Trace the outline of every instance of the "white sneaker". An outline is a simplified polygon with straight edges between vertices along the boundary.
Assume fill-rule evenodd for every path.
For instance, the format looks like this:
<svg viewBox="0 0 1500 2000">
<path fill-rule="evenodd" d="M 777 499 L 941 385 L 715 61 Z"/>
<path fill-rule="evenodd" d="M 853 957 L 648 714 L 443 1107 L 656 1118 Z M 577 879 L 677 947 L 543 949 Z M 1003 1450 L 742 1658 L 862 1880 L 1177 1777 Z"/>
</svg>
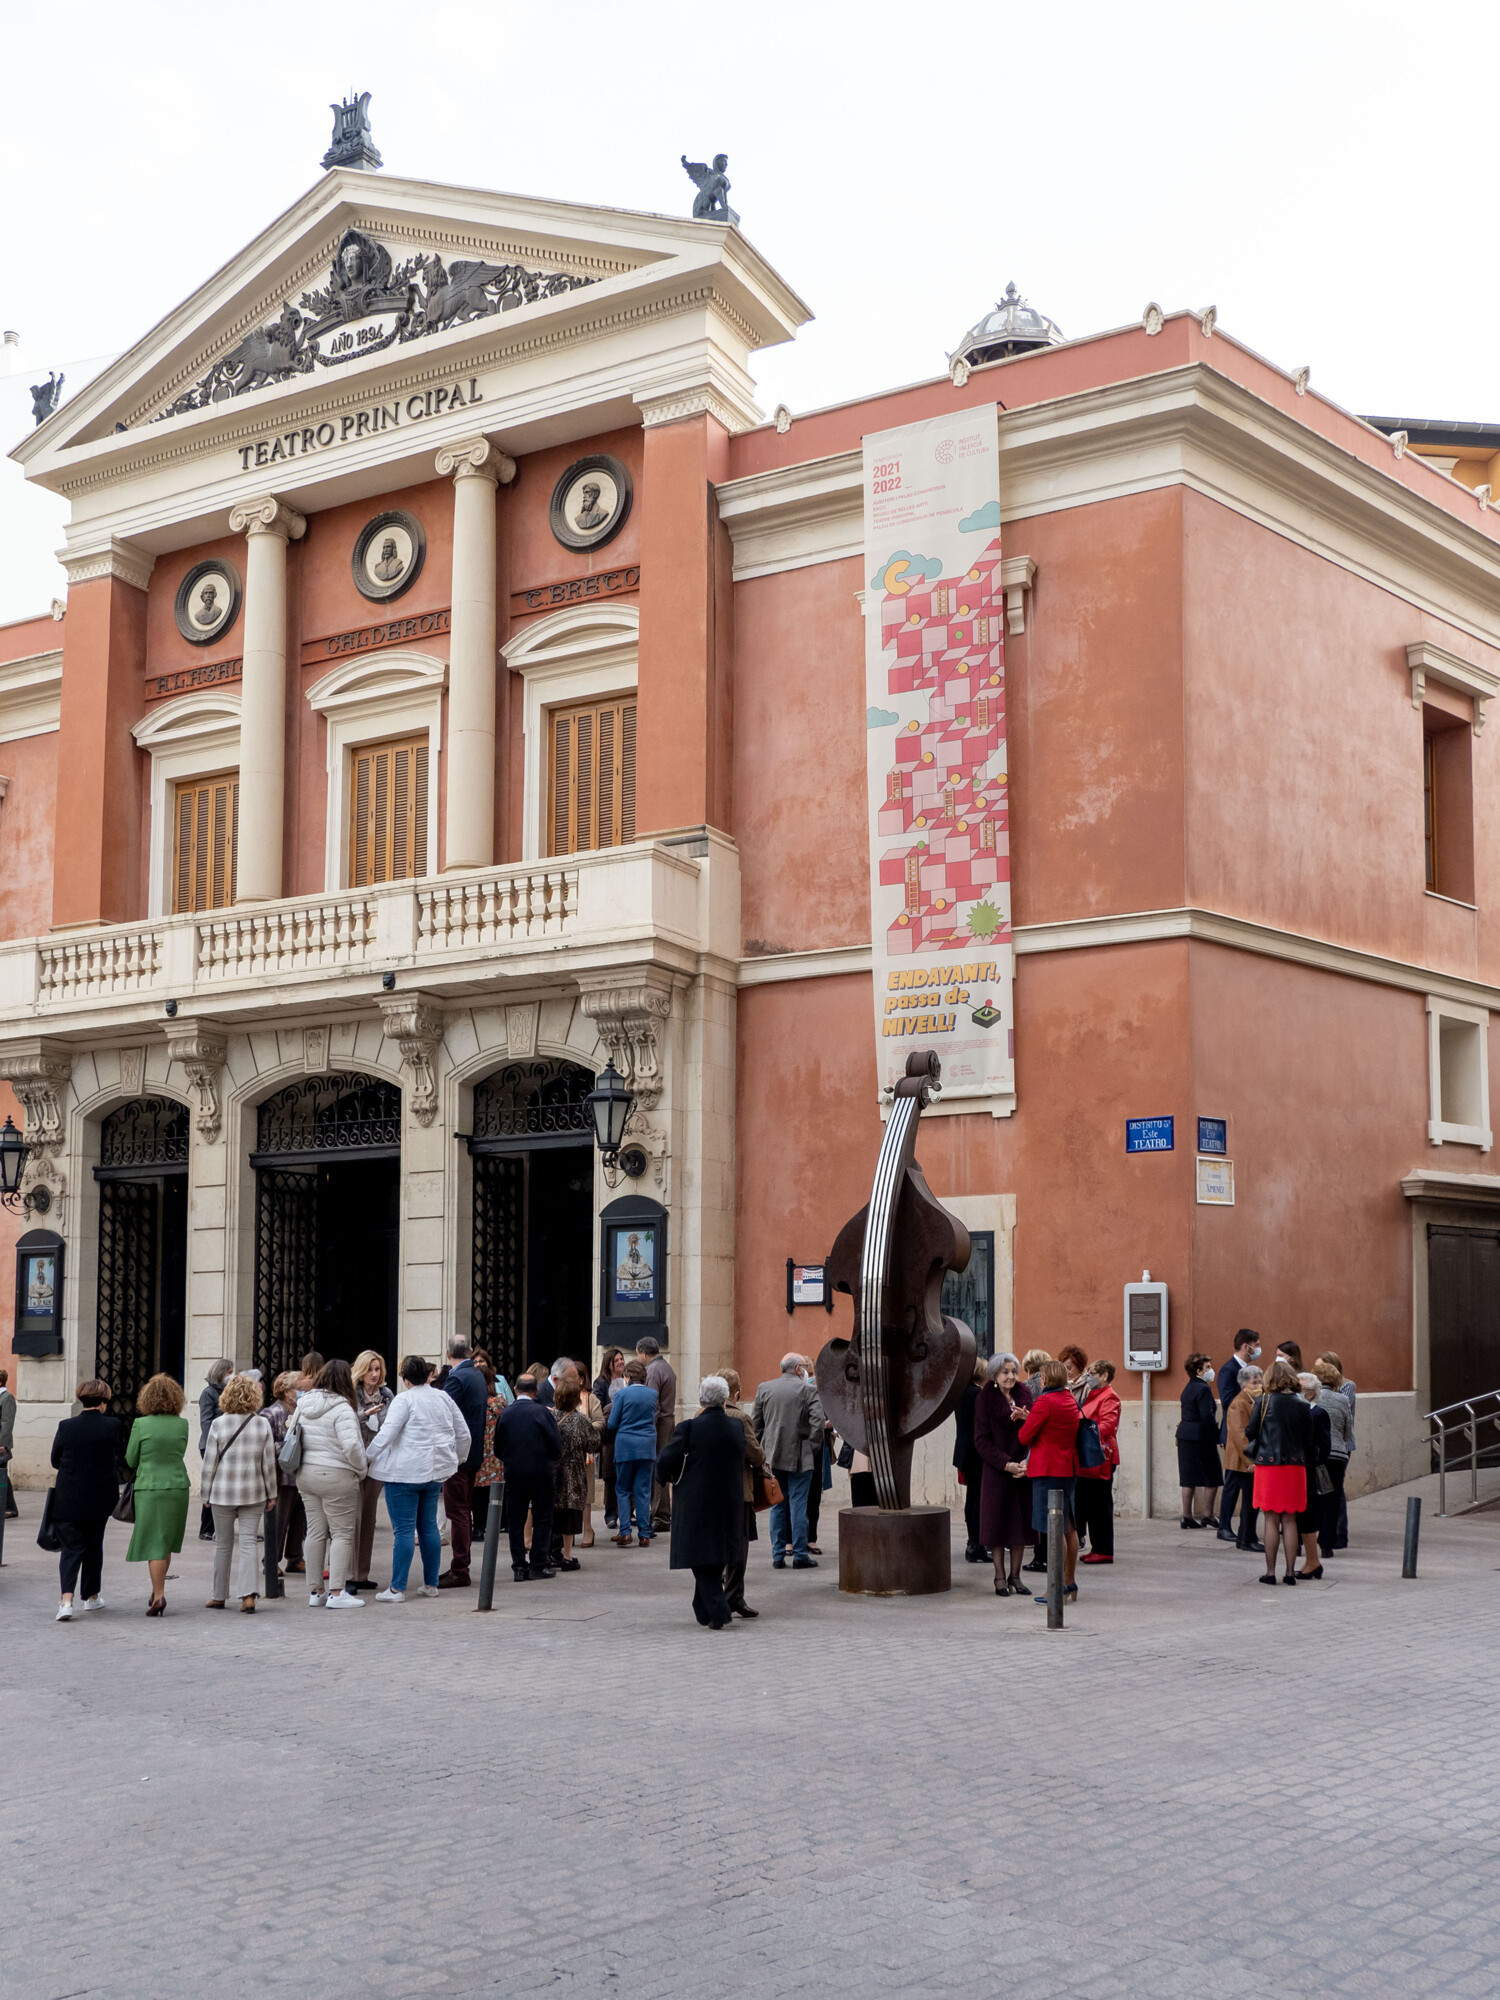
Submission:
<svg viewBox="0 0 1500 2000">
<path fill-rule="evenodd" d="M 309 1608 L 322 1608 L 327 1600 L 324 1594 L 316 1591 L 309 1595 Z"/>
<path fill-rule="evenodd" d="M 84 1611 L 100 1611 L 106 1608 L 104 1601 L 100 1595 L 93 1598 L 83 1600 L 83 1607 Z"/>
<path fill-rule="evenodd" d="M 74 1604 L 70 1601 L 64 1601 L 59 1604 L 55 1622 L 68 1621 L 74 1617 Z"/>
<path fill-rule="evenodd" d="M 406 1591 L 387 1588 L 375 1593 L 375 1601 L 389 1603 L 400 1603 L 405 1601 Z"/>
<path fill-rule="evenodd" d="M 437 1586 L 428 1585 L 424 1582 L 417 1590 L 417 1595 L 426 1598 L 436 1598 L 441 1594 Z"/>
<path fill-rule="evenodd" d="M 362 1608 L 364 1600 L 356 1594 L 343 1590 L 328 1596 L 327 1601 L 328 1608 Z"/>
</svg>

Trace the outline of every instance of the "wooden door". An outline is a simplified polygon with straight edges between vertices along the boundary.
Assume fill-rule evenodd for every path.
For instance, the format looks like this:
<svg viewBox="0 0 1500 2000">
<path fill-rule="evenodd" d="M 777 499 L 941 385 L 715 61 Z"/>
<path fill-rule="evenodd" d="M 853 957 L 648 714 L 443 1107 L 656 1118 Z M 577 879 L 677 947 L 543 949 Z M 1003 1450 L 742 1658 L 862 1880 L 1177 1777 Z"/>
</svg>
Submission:
<svg viewBox="0 0 1500 2000">
<path fill-rule="evenodd" d="M 550 711 L 549 720 L 548 852 L 555 855 L 610 847 L 632 842 L 635 836 L 636 738 L 636 698 L 633 694 Z"/>
<path fill-rule="evenodd" d="M 423 737 L 362 747 L 351 753 L 351 803 L 349 849 L 349 887 L 360 887 L 426 875 L 427 871 L 429 742 Z"/>
</svg>

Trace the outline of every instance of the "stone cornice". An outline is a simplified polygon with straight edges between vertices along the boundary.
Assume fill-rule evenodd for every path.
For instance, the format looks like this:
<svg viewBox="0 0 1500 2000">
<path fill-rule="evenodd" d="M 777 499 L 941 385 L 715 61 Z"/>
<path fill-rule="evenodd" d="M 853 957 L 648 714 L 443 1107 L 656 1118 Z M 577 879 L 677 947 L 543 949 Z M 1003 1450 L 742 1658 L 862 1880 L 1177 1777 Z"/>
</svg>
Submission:
<svg viewBox="0 0 1500 2000">
<path fill-rule="evenodd" d="M 751 419 L 711 385 L 705 384 L 671 394 L 655 396 L 638 394 L 634 399 L 639 410 L 643 426 L 647 428 L 703 415 L 710 415 L 732 434 L 745 430 L 759 421 L 758 416 Z"/>
<path fill-rule="evenodd" d="M 101 577 L 117 577 L 143 591 L 147 588 L 156 560 L 155 556 L 111 535 L 103 545 L 90 549 L 64 549 L 57 552 L 57 558 L 66 572 L 70 585 L 86 583 Z"/>
<path fill-rule="evenodd" d="M 60 649 L 0 664 L 0 742 L 49 733 L 59 726 L 63 655 Z"/>
</svg>

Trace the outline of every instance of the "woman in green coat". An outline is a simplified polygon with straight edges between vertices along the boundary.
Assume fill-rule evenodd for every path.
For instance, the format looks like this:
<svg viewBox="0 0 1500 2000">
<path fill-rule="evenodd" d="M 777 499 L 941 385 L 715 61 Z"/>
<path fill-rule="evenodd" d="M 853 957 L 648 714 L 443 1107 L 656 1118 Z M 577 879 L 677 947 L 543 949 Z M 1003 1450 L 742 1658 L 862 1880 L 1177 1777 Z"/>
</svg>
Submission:
<svg viewBox="0 0 1500 2000">
<path fill-rule="evenodd" d="M 159 1616 L 166 1610 L 164 1588 L 172 1556 L 182 1548 L 190 1495 L 185 1457 L 190 1431 L 182 1412 L 185 1401 L 183 1388 L 167 1374 L 156 1374 L 143 1387 L 137 1401 L 138 1414 L 126 1448 L 126 1463 L 135 1474 L 135 1522 L 126 1560 L 148 1562 L 151 1584 L 148 1615 Z"/>
</svg>

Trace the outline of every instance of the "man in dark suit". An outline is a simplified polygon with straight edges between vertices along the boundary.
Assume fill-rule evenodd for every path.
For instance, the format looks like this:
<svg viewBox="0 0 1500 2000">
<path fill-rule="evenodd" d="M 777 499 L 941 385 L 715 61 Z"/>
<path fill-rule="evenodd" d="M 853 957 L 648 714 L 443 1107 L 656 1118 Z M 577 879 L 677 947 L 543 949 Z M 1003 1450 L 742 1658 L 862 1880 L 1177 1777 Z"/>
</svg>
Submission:
<svg viewBox="0 0 1500 2000">
<path fill-rule="evenodd" d="M 548 1579 L 557 1574 L 550 1559 L 556 1466 L 561 1456 L 561 1443 L 555 1416 L 536 1401 L 537 1383 L 531 1374 L 523 1374 L 516 1383 L 517 1400 L 498 1417 L 494 1443 L 495 1455 L 503 1467 L 506 1518 L 515 1580 Z M 533 1520 L 529 1566 L 524 1535 L 528 1509 Z"/>
<path fill-rule="evenodd" d="M 1242 1369 L 1252 1365 L 1261 1353 L 1260 1337 L 1253 1329 L 1242 1328 L 1236 1334 L 1230 1359 L 1220 1366 L 1216 1380 L 1216 1394 L 1221 1409 L 1219 1439 L 1221 1451 L 1227 1442 L 1227 1420 L 1230 1407 L 1239 1392 L 1239 1374 Z M 1235 1502 L 1241 1490 L 1241 1481 L 1225 1479 L 1223 1483 L 1217 1539 L 1234 1542 L 1237 1538 L 1232 1525 Z M 1241 1504 L 1248 1507 L 1248 1492 Z"/>
<path fill-rule="evenodd" d="M 483 1459 L 488 1393 L 486 1382 L 472 1360 L 469 1341 L 457 1335 L 446 1342 L 450 1365 L 442 1388 L 457 1404 L 468 1427 L 472 1444 L 465 1460 L 443 1486 L 444 1508 L 451 1525 L 451 1561 L 449 1570 L 439 1576 L 438 1588 L 469 1587 L 473 1525 L 472 1504 L 474 1477 Z"/>
</svg>

